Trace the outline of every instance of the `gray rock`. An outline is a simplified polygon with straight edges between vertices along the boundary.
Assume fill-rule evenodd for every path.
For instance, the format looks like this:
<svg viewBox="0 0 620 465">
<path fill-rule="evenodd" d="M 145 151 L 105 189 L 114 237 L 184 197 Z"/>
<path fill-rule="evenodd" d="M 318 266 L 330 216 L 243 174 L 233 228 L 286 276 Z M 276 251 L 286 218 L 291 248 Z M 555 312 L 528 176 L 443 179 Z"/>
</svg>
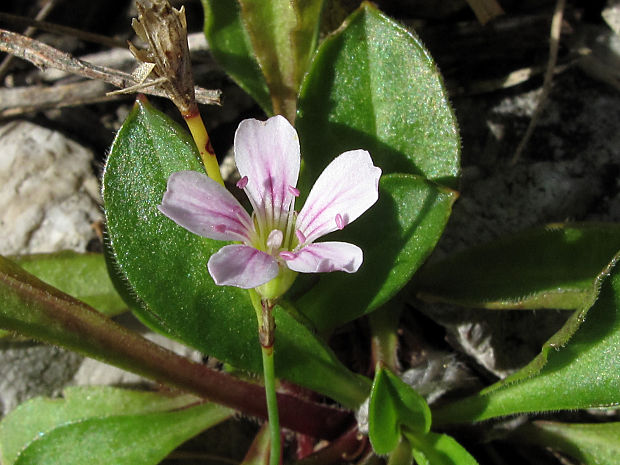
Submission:
<svg viewBox="0 0 620 465">
<path fill-rule="evenodd" d="M 97 236 L 91 225 L 93 222 L 103 220 L 98 200 L 99 187 L 91 165 L 94 156 L 90 151 L 57 132 L 23 121 L 14 121 L 0 126 L 0 238 L 0 254 L 19 254 L 51 252 L 66 249 L 84 252 L 90 240 Z M 4 414 L 26 399 L 38 395 L 55 395 L 72 379 L 82 360 L 81 356 L 58 348 L 29 342 L 21 343 L 3 340 L 0 346 L 0 413 Z"/>
<path fill-rule="evenodd" d="M 58 395 L 77 370 L 83 358 L 77 354 L 54 347 L 27 343 L 3 343 L 0 347 L 0 417 L 9 412 L 22 402 L 30 398 L 41 395 Z"/>
<path fill-rule="evenodd" d="M 97 236 L 90 224 L 103 219 L 98 202 L 99 187 L 91 166 L 93 153 L 57 132 L 23 121 L 14 121 L 0 126 L 0 238 L 0 253 L 4 255 L 51 252 L 66 249 L 85 251 L 88 242 Z"/>
</svg>

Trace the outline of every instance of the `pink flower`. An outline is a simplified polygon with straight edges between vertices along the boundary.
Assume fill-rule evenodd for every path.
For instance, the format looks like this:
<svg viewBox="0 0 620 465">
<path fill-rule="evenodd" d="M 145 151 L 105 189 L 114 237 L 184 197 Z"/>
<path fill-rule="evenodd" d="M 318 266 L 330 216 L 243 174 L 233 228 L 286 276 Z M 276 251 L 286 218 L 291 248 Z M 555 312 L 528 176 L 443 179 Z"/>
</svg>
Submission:
<svg viewBox="0 0 620 465">
<path fill-rule="evenodd" d="M 242 121 L 236 133 L 234 147 L 236 162 L 241 178 L 236 186 L 244 190 L 254 210 L 251 217 L 232 194 L 219 184 L 201 173 L 193 171 L 180 171 L 171 175 L 159 210 L 179 225 L 198 235 L 212 239 L 239 242 L 223 247 L 209 259 L 208 269 L 216 284 L 234 286 L 248 289 L 262 286 L 278 277 L 280 282 L 276 296 L 285 291 L 294 279 L 296 272 L 309 273 L 340 271 L 355 273 L 363 262 L 363 252 L 358 246 L 344 242 L 314 242 L 318 238 L 350 224 L 378 200 L 378 186 L 381 170 L 373 164 L 369 152 L 362 150 L 348 151 L 335 158 L 318 178 L 300 212 L 294 210 L 295 198 L 300 195 L 296 187 L 300 166 L 300 151 L 297 133 L 287 120 L 279 115 L 264 122 L 252 119 Z"/>
</svg>

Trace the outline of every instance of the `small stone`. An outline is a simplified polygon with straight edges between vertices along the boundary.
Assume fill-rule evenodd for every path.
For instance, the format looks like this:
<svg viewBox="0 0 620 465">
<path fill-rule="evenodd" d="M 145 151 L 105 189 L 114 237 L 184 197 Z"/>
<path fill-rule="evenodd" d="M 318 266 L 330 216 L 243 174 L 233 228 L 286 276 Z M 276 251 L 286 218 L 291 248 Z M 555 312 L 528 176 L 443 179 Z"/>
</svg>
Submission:
<svg viewBox="0 0 620 465">
<path fill-rule="evenodd" d="M 14 121 L 0 126 L 0 238 L 0 254 L 6 255 L 54 252 L 67 249 L 83 252 L 96 234 L 91 224 L 102 220 L 101 208 L 98 202 L 99 185 L 92 169 L 93 153 L 57 132 L 23 121 Z M 67 383 L 71 381 L 81 362 L 83 357 L 73 352 L 33 342 L 13 342 L 7 339 L 1 341 L 0 352 L 0 416 L 7 413 L 20 403 L 34 396 L 59 394 Z"/>
<path fill-rule="evenodd" d="M 0 253 L 5 255 L 52 252 L 67 249 L 83 252 L 90 240 L 97 236 L 91 224 L 103 220 L 99 202 L 99 187 L 91 165 L 94 156 L 89 150 L 66 138 L 61 134 L 25 121 L 14 121 L 0 126 L 0 235 L 3 239 L 0 243 Z"/>
</svg>

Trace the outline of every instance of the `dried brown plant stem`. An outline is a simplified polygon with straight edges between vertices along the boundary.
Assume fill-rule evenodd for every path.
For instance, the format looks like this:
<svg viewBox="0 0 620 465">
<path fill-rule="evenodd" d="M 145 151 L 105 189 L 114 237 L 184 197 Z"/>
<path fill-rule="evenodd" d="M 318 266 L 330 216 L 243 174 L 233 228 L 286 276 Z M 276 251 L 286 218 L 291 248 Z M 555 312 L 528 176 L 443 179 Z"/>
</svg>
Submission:
<svg viewBox="0 0 620 465">
<path fill-rule="evenodd" d="M 14 117 L 28 113 L 67 107 L 114 101 L 124 98 L 124 96 L 109 96 L 105 94 L 109 89 L 109 85 L 101 81 L 89 80 L 83 80 L 78 82 L 49 86 L 32 86 L 9 88 L 0 88 L 0 118 Z"/>
<path fill-rule="evenodd" d="M 110 68 L 94 65 L 76 58 L 67 53 L 63 52 L 41 42 L 7 30 L 0 29 L 0 51 L 9 53 L 32 63 L 39 68 L 54 68 L 90 79 L 100 80 L 119 88 L 127 88 L 141 83 L 131 74 Z M 214 104 L 219 105 L 220 91 L 195 87 L 196 102 L 207 104 Z M 141 93 L 164 97 L 168 97 L 167 93 L 163 90 L 155 87 L 140 88 Z"/>
<path fill-rule="evenodd" d="M 37 14 L 34 20 L 40 21 L 44 19 L 51 11 L 55 5 L 55 0 L 47 0 Z M 0 64 L 0 80 L 2 80 L 12 61 L 13 55 L 8 55 L 4 58 Z M 32 26 L 28 26 L 24 32 L 24 35 L 28 37 L 32 36 L 37 29 Z M 0 13 L 1 18 L 2 13 Z"/>
<path fill-rule="evenodd" d="M 566 0 L 557 0 L 556 6 L 553 15 L 550 36 L 550 45 L 549 58 L 544 78 L 542 92 L 533 115 L 524 135 L 516 149 L 511 162 L 512 167 L 516 164 L 530 139 L 535 129 L 539 119 L 545 106 L 546 101 L 550 92 L 554 73 L 557 62 L 563 16 Z"/>
</svg>

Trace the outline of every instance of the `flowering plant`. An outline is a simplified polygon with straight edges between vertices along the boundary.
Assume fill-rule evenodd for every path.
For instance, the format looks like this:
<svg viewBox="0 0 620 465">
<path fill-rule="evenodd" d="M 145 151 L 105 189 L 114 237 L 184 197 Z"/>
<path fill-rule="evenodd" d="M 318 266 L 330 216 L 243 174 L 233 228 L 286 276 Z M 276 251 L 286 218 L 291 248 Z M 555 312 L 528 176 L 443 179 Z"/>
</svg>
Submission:
<svg viewBox="0 0 620 465">
<path fill-rule="evenodd" d="M 337 29 L 321 31 L 323 1 L 203 1 L 206 37 L 221 68 L 256 101 L 266 118 L 241 120 L 233 142 L 239 181 L 226 184 L 196 104 L 187 45 L 185 14 L 162 0 L 142 1 L 134 27 L 149 49 L 130 48 L 151 75 L 139 88 L 157 87 L 177 105 L 190 133 L 140 95 L 113 143 L 102 180 L 107 229 L 104 255 L 0 258 L 0 327 L 47 342 L 67 347 L 165 384 L 158 392 L 99 387 L 67 389 L 61 402 L 33 398 L 0 422 L 0 460 L 4 465 L 110 463 L 144 465 L 157 464 L 184 441 L 240 413 L 265 420 L 254 432 L 243 463 L 377 463 L 387 456 L 390 464 L 468 465 L 477 463 L 478 442 L 509 440 L 551 447 L 588 463 L 617 463 L 619 422 L 536 421 L 535 413 L 619 405 L 620 277 L 616 264 L 620 233 L 618 225 L 564 224 L 535 229 L 425 263 L 441 237 L 458 195 L 460 143 L 454 114 L 434 62 L 416 35 L 367 2 L 351 12 Z M 496 383 L 465 369 L 465 362 L 425 342 L 425 332 L 406 322 L 422 310 L 435 315 L 422 301 L 488 309 L 561 309 L 574 311 L 534 358 Z M 127 308 L 150 329 L 203 353 L 211 363 L 199 363 L 164 349 L 108 318 Z M 517 414 L 520 424 L 497 428 L 500 418 Z M 463 436 L 461 427 L 492 419 L 475 427 Z M 237 197 L 244 190 L 250 209 Z M 80 266 L 81 274 L 64 272 Z M 416 355 L 402 358 L 405 348 Z"/>
</svg>

